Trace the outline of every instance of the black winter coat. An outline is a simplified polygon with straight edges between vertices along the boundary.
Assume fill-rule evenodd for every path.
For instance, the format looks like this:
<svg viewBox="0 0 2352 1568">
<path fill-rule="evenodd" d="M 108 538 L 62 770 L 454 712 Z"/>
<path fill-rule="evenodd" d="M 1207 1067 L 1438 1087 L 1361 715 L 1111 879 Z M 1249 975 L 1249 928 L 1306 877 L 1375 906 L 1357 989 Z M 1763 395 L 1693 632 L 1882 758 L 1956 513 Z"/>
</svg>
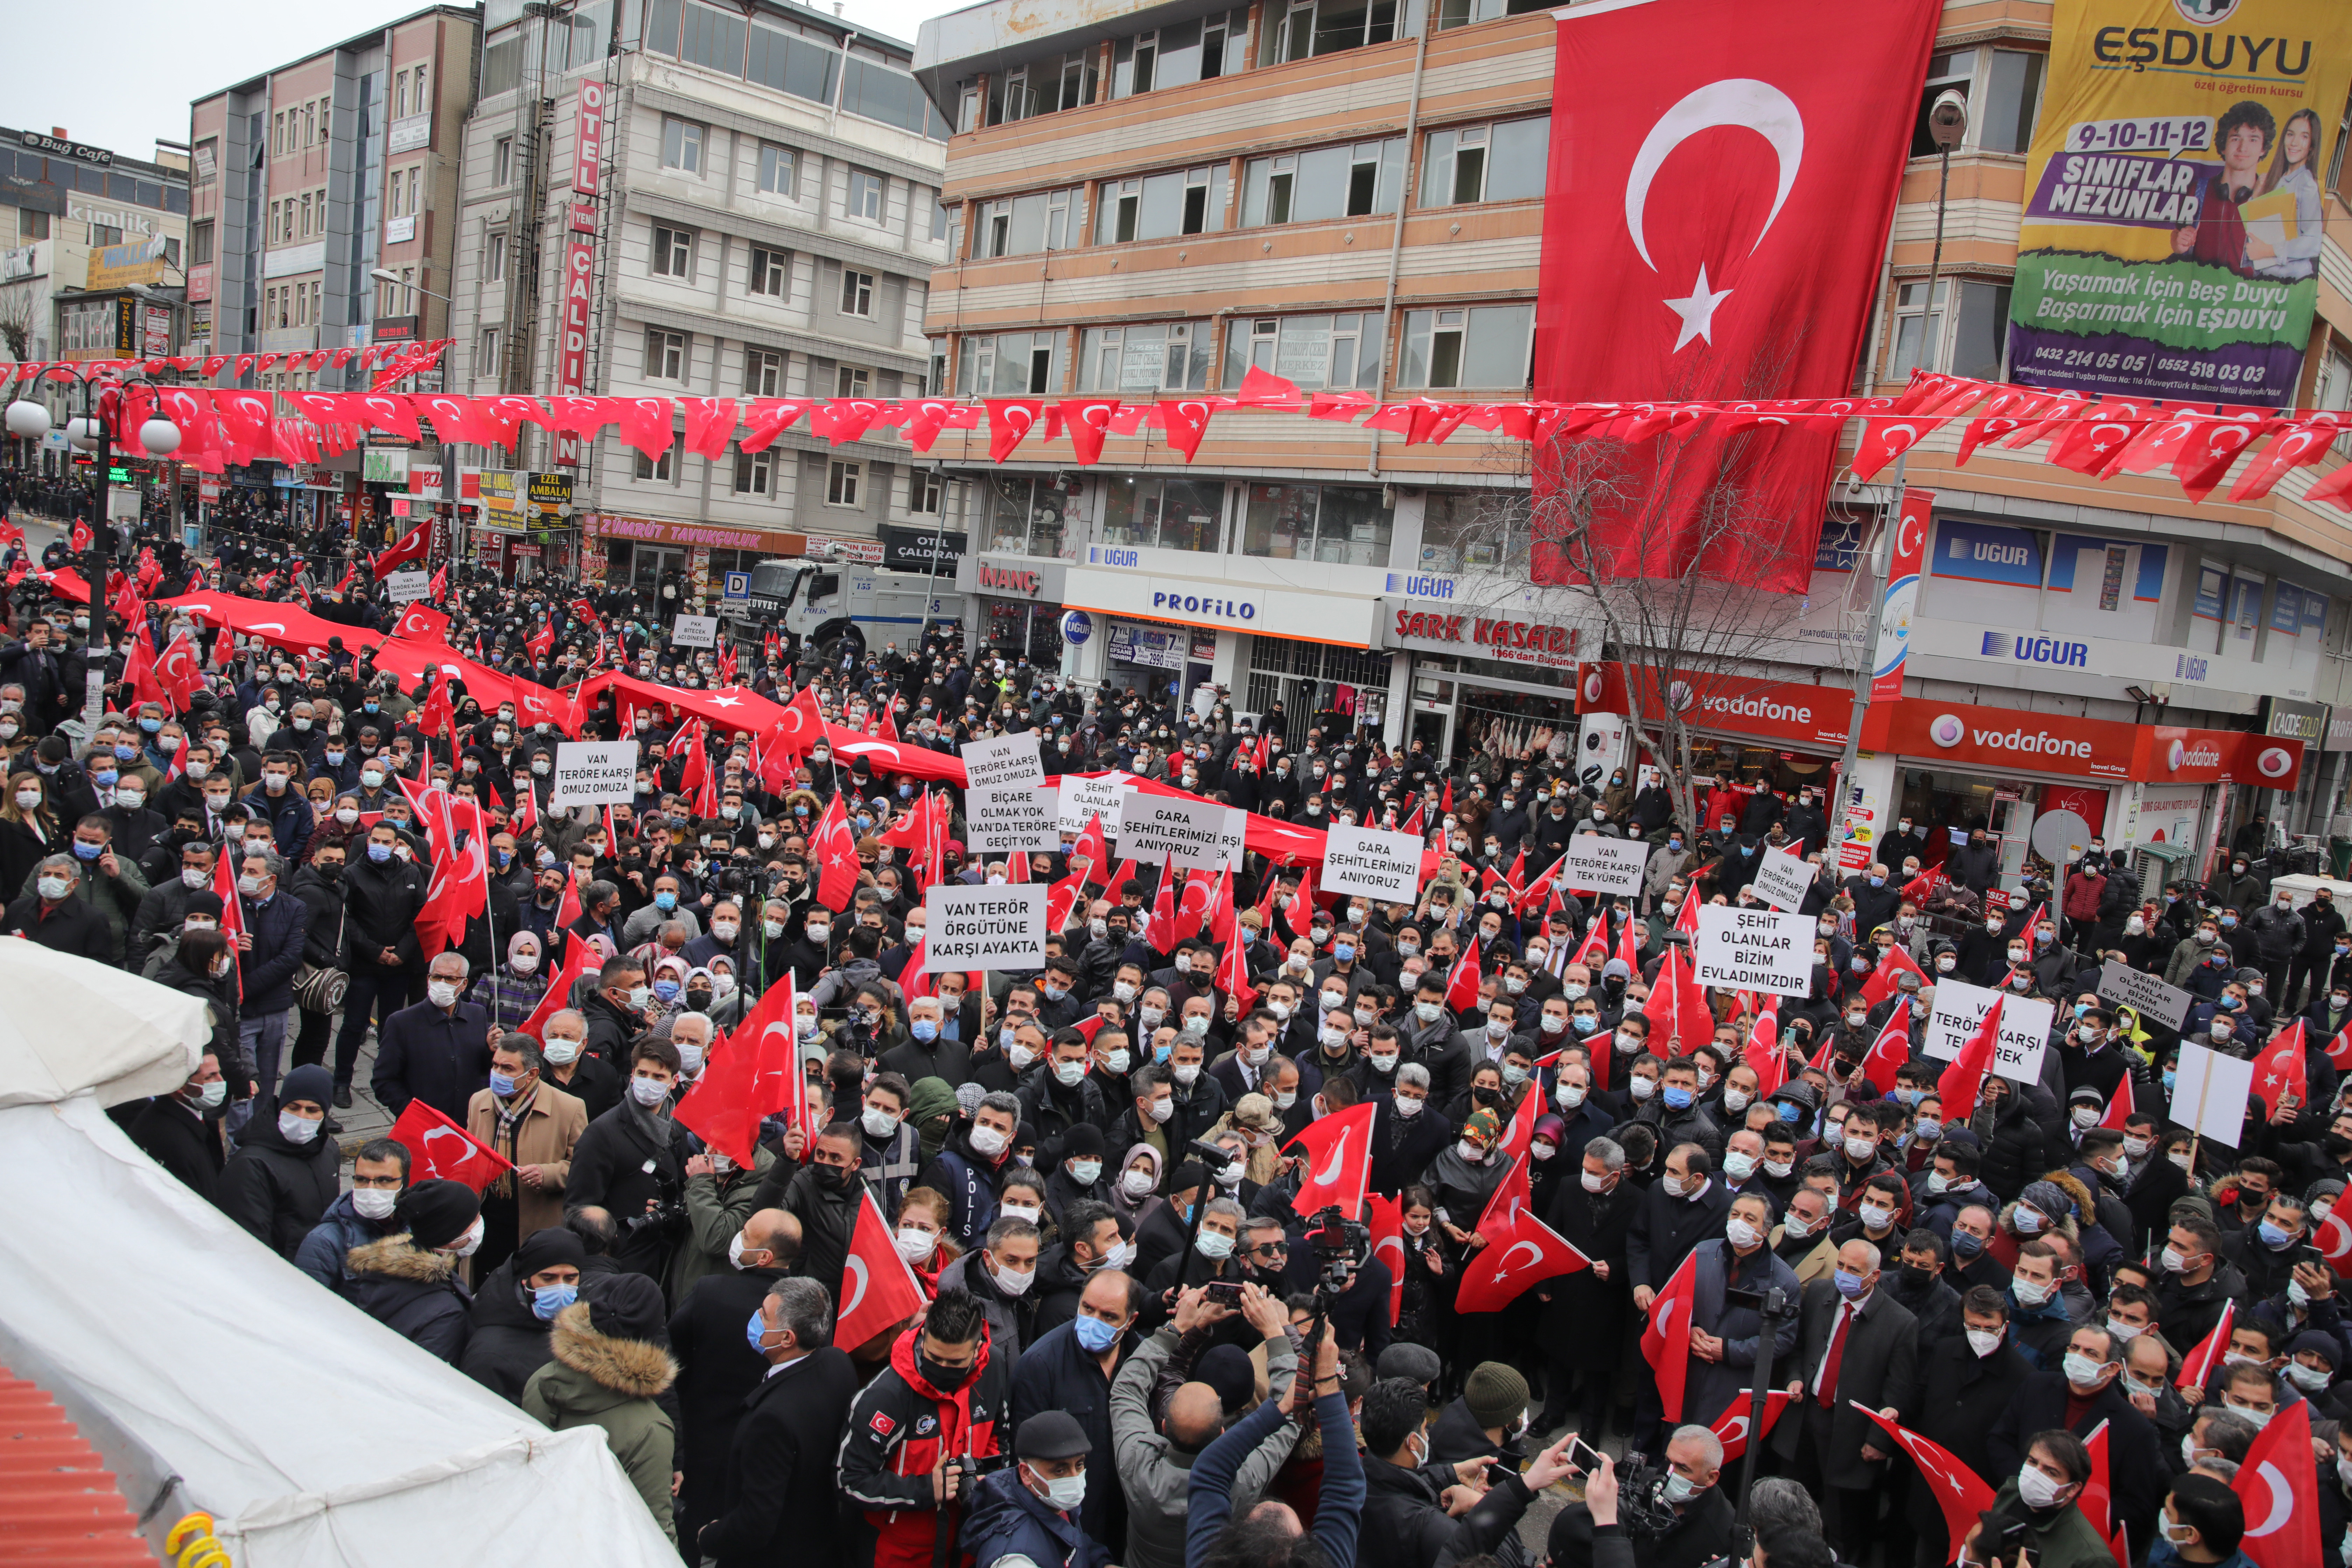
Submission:
<svg viewBox="0 0 2352 1568">
<path fill-rule="evenodd" d="M 490 1272 L 474 1293 L 468 1333 L 457 1364 L 460 1371 L 517 1406 L 530 1375 L 552 1358 L 549 1322 L 539 1320 L 522 1297 L 511 1258 Z"/>
<path fill-rule="evenodd" d="M 347 972 L 377 974 L 410 968 L 422 957 L 415 923 L 425 902 L 428 879 L 418 868 L 395 857 L 380 865 L 369 858 L 363 847 L 351 858 L 342 880 L 347 915 L 343 966 Z M 383 949 L 395 950 L 401 962 L 388 967 L 379 961 Z"/>
<path fill-rule="evenodd" d="M 625 1100 L 591 1122 L 575 1145 L 564 1195 L 566 1207 L 603 1206 L 625 1233 L 613 1257 L 621 1268 L 660 1279 L 677 1236 L 648 1226 L 631 1229 L 630 1222 L 642 1216 L 656 1199 L 683 1200 L 683 1164 L 688 1154 L 687 1131 L 664 1116 L 653 1119 L 659 1139 L 647 1135 L 632 1102 Z"/>
<path fill-rule="evenodd" d="M 455 1254 L 417 1249 L 404 1231 L 352 1249 L 346 1259 L 350 1274 L 340 1285 L 340 1294 L 369 1316 L 452 1365 L 457 1365 L 467 1343 L 472 1299 L 455 1275 L 459 1260 Z"/>
<path fill-rule="evenodd" d="M 224 1161 L 217 1122 L 190 1110 L 178 1095 L 156 1096 L 136 1112 L 128 1128 L 130 1138 L 156 1163 L 208 1202 L 220 1203 L 220 1178 Z"/>
<path fill-rule="evenodd" d="M 679 1468 L 687 1472 L 688 1489 L 704 1494 L 697 1515 L 708 1518 L 719 1510 L 722 1479 L 739 1422 L 760 1385 L 768 1363 L 750 1349 L 745 1331 L 748 1321 L 783 1270 L 762 1268 L 707 1273 L 692 1284 L 670 1317 L 667 1329 L 672 1353 L 681 1368 L 675 1386 L 679 1406 Z"/>
<path fill-rule="evenodd" d="M 721 1513 L 699 1534 L 698 1552 L 726 1568 L 761 1568 L 784 1561 L 827 1566 L 837 1560 L 839 1500 L 835 1484 L 835 1459 L 857 1388 L 856 1373 L 845 1351 L 828 1345 L 758 1384 L 743 1404 L 727 1458 Z"/>
<path fill-rule="evenodd" d="M 2005 1097 L 1989 1124 L 1981 1108 L 1973 1122 L 1983 1148 L 1979 1178 L 2004 1204 L 2014 1201 L 2026 1184 L 2038 1179 L 2049 1170 L 2042 1128 L 2031 1115 L 2021 1096 L 2013 1092 Z"/>
<path fill-rule="evenodd" d="M 1962 1334 L 1923 1348 L 1919 1360 L 1920 1391 L 1914 1429 L 1952 1452 L 1979 1477 L 1995 1474 L 1986 1444 L 1992 1426 L 2033 1370 L 2008 1335 L 1990 1356 L 1979 1357 Z M 1927 1534 L 1943 1528 L 1944 1516 L 1933 1487 L 1914 1469 L 1909 1486 L 1909 1510 L 1916 1526 Z"/>
<path fill-rule="evenodd" d="M 251 1234 L 289 1260 L 340 1193 L 341 1152 L 331 1127 L 326 1127 L 306 1145 L 295 1146 L 284 1138 L 278 1128 L 278 1103 L 274 1099 L 258 1102 L 222 1173 L 220 1206 Z"/>
</svg>

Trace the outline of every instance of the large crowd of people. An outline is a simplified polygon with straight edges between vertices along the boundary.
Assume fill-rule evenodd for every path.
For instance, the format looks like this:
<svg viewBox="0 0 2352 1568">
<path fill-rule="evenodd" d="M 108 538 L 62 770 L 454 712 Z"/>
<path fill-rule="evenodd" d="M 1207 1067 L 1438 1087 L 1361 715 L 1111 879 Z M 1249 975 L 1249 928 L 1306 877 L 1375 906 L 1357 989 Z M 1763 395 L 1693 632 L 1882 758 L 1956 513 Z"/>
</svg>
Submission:
<svg viewBox="0 0 2352 1568">
<path fill-rule="evenodd" d="M 449 725 L 426 727 L 427 687 L 378 663 L 394 613 L 338 529 L 247 514 L 201 556 L 150 521 L 127 541 L 139 608 L 70 603 L 13 546 L 0 675 L 2 932 L 123 968 L 205 1002 L 212 1040 L 184 1089 L 117 1112 L 133 1140 L 295 1268 L 553 1427 L 594 1424 L 688 1563 L 1444 1568 L 1474 1562 L 1696 1565 L 1746 1551 L 1757 1564 L 2250 1563 L 2240 1468 L 2274 1422 L 2293 1420 L 2329 1568 L 2352 1564 L 2352 1437 L 2342 1430 L 2352 1343 L 2326 1227 L 2352 1169 L 2352 1118 L 2329 1047 L 2352 1022 L 2352 934 L 2325 892 L 2299 909 L 2235 854 L 2209 882 L 2144 888 L 2122 849 L 2004 873 L 1983 822 L 1905 819 L 1867 867 L 1841 873 L 1821 789 L 1708 780 L 1692 821 L 1644 769 L 1582 780 L 1562 756 L 1442 758 L 1331 713 L 1239 715 L 1221 694 L 1080 689 L 1013 649 L 965 648 L 954 626 L 825 658 L 780 638 L 739 647 L 740 686 L 929 751 L 1034 731 L 1047 775 L 1120 770 L 1307 831 L 1359 823 L 1426 830 L 1425 875 L 1410 900 L 1331 894 L 1302 861 L 1243 857 L 1227 937 L 1171 910 L 1157 866 L 1096 867 L 1035 972 L 922 973 L 926 884 L 1065 879 L 1069 855 L 967 856 L 959 791 L 936 867 L 891 831 L 934 792 L 816 739 L 775 772 L 768 735 L 709 733 L 716 789 L 691 789 L 682 715 L 605 689 L 583 705 L 581 736 L 640 742 L 635 800 L 608 809 L 550 805 L 555 726 L 457 689 Z M 657 596 L 452 568 L 446 642 L 503 674 L 564 690 L 612 668 L 686 693 L 729 685 L 718 650 L 676 647 Z M 1813 966 L 1803 996 L 1706 991 L 1706 1028 L 1658 1006 L 1687 962 L 1686 903 L 1748 905 L 1767 847 L 1812 861 Z M 772 1117 L 749 1165 L 709 1145 L 674 1113 L 740 1021 L 789 977 L 816 1131 Z M 2055 1005 L 2038 1072 L 1955 1096 L 1925 1044 L 1937 986 L 1956 980 Z M 1397 1204 L 1397 1244 L 1338 1258 L 1300 1207 L 1300 1133 L 1370 1104 L 1370 1193 Z M 2172 1097 L 2183 1044 L 2253 1059 L 2300 1024 L 2304 1092 L 2257 1095 L 2235 1140 L 2196 1134 Z M 488 839 L 485 905 L 436 952 L 419 935 L 434 844 L 403 783 L 475 802 Z M 1528 1208 L 1580 1260 L 1498 1306 L 1457 1304 L 1498 1187 L 1524 1178 Z M 858 1218 L 870 1196 L 927 1302 L 866 1343 L 834 1342 Z M 337 1136 L 362 1090 L 394 1117 L 421 1101 L 508 1163 L 486 1187 L 420 1176 L 403 1141 Z M 215 592 L 301 604 L 350 634 L 319 653 L 226 633 L 164 605 L 199 573 Z M 1647 842 L 1642 893 L 1604 899 L 1559 886 L 1561 858 L 1587 832 Z M 186 632 L 212 655 L 186 703 L 142 700 L 121 681 L 143 620 L 156 647 Z M 1864 1410 L 1945 1450 L 1991 1490 L 1980 1516 L 1952 1520 L 1931 1473 Z M 2109 960 L 2189 994 L 2179 1028 L 2102 998 Z M 854 890 L 827 901 L 811 837 L 838 800 L 854 833 Z M 1787 1404 L 1752 1457 L 1732 1426 L 1766 1355 Z M 1688 1348 L 1663 1369 L 1636 1349 L 1682 1300 Z M 1524 1516 L 1556 1482 L 1574 1496 L 1541 1530 Z M 567 995 L 547 993 L 574 944 L 593 956 Z"/>
</svg>

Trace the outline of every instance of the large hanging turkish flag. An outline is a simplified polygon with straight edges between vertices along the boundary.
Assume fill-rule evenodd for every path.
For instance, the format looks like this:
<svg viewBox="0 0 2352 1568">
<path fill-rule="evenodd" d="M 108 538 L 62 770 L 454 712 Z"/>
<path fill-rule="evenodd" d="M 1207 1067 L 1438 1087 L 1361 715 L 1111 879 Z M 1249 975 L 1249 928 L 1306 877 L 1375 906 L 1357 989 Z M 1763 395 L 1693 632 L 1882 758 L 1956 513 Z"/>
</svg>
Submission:
<svg viewBox="0 0 2352 1568">
<path fill-rule="evenodd" d="M 1533 382 L 1537 398 L 1567 402 L 1840 396 L 1851 388 L 1919 101 L 1941 0 L 1879 0 L 1865 6 L 1761 7 L 1741 0 L 1654 0 L 1559 13 Z M 1627 442 L 1538 440 L 1537 580 L 1678 575 L 1694 569 L 1796 594 L 1807 589 L 1841 420 L 1815 416 L 1792 424 L 1765 409 L 1685 423 L 1645 417 L 1593 431 Z M 1565 547 L 1540 523 L 1546 502 L 1600 480 L 1620 500 L 1600 507 L 1591 546 Z"/>
</svg>

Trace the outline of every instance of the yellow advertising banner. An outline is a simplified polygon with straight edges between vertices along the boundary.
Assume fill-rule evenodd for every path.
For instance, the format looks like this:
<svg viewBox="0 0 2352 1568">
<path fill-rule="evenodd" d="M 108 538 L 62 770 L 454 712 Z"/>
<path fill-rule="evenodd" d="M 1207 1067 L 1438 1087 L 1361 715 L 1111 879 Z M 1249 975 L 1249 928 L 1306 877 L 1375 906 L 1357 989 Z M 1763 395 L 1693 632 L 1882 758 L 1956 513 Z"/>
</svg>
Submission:
<svg viewBox="0 0 2352 1568">
<path fill-rule="evenodd" d="M 2085 392 L 2261 406 L 2292 404 L 2315 304 L 2325 195 L 2352 66 L 2352 5 L 2344 0 L 2056 0 L 2048 82 L 2032 149 L 2011 316 L 2010 375 L 2020 382 Z"/>
<path fill-rule="evenodd" d="M 165 267 L 160 237 L 104 247 L 89 258 L 84 288 L 90 292 L 155 285 L 163 279 Z"/>
</svg>

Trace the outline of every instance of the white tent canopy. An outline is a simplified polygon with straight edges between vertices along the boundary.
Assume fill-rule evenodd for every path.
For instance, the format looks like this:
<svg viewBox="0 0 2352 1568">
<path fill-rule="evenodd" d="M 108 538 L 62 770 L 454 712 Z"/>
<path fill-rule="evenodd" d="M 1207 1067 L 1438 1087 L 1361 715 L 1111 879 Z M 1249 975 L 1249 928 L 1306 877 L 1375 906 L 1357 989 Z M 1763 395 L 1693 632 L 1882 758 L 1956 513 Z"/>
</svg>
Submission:
<svg viewBox="0 0 2352 1568">
<path fill-rule="evenodd" d="M 674 1561 L 676 1555 L 593 1426 L 558 1434 L 320 1289 L 154 1164 L 111 1123 L 102 1106 L 184 1083 L 206 1034 L 198 1003 L 117 970 L 9 941 L 0 944 L 0 1182 L 13 1200 L 0 1236 L 0 1338 L 20 1348 L 59 1397 L 93 1413 L 181 1480 L 181 1506 L 207 1510 L 239 1568 L 493 1562 L 510 1566 Z"/>
</svg>

